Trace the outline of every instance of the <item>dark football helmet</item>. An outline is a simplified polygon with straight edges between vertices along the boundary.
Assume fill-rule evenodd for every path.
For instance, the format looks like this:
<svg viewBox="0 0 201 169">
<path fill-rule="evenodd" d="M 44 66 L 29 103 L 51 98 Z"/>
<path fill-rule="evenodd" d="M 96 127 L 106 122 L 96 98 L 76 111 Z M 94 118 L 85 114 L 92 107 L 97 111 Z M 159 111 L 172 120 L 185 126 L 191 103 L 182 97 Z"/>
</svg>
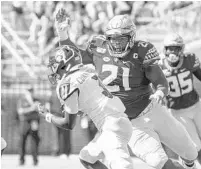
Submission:
<svg viewBox="0 0 201 169">
<path fill-rule="evenodd" d="M 164 40 L 164 52 L 165 56 L 167 59 L 167 60 L 170 64 L 171 65 L 177 66 L 177 63 L 179 63 L 179 61 L 182 56 L 184 49 L 185 45 L 183 39 L 179 34 L 173 33 L 168 35 L 167 35 Z"/>
<path fill-rule="evenodd" d="M 63 75 L 78 69 L 80 68 L 78 67 L 82 65 L 82 58 L 80 52 L 77 48 L 73 46 L 64 45 L 59 47 L 54 50 L 54 54 L 49 57 L 48 70 L 49 70 L 48 77 L 49 81 L 53 84 L 56 84 L 58 80 L 60 80 L 63 76 Z"/>
<path fill-rule="evenodd" d="M 111 19 L 106 27 L 105 32 L 105 34 L 108 46 L 109 51 L 112 56 L 121 58 L 125 56 L 130 50 L 134 44 L 135 39 L 136 35 L 136 26 L 128 15 L 116 15 Z"/>
</svg>

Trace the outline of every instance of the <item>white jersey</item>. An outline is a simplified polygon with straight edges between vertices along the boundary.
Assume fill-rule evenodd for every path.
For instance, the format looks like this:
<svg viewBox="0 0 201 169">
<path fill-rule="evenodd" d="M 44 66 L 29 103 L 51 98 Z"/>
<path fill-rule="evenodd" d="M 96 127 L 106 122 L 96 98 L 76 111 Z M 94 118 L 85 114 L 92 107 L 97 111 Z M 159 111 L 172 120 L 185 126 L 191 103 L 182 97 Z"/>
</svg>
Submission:
<svg viewBox="0 0 201 169">
<path fill-rule="evenodd" d="M 104 123 L 106 117 L 110 116 L 115 117 L 128 117 L 124 112 L 125 108 L 123 104 L 119 98 L 114 96 L 110 93 L 108 91 L 99 79 L 94 70 L 87 66 L 83 66 L 77 71 L 67 76 L 62 78 L 57 87 L 57 94 L 59 99 L 61 103 L 65 105 L 67 112 L 73 114 L 79 111 L 85 112 L 94 123 L 99 130 Z"/>
</svg>

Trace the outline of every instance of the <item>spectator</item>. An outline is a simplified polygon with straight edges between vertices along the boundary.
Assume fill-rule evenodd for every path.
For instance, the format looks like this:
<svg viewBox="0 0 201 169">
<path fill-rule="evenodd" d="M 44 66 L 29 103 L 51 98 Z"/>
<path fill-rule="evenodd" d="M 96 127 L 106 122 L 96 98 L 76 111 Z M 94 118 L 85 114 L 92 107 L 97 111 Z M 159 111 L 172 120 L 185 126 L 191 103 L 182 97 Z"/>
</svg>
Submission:
<svg viewBox="0 0 201 169">
<path fill-rule="evenodd" d="M 12 10 L 10 15 L 11 19 L 11 23 L 13 28 L 18 31 L 26 31 L 28 30 L 28 26 L 26 21 L 25 18 L 23 6 L 24 6 L 24 2 L 22 1 L 13 1 L 12 6 Z"/>
<path fill-rule="evenodd" d="M 20 131 L 19 135 L 20 135 L 20 160 L 20 165 L 24 165 L 25 161 L 26 145 L 28 135 L 30 135 L 32 139 L 31 146 L 31 151 L 33 158 L 33 165 L 37 165 L 38 163 L 38 152 L 39 142 L 40 140 L 38 130 L 39 132 L 39 119 L 40 121 L 37 111 L 37 106 L 38 102 L 36 98 L 34 98 L 34 90 L 32 87 L 27 90 L 25 90 L 23 94 L 19 99 L 17 102 L 17 109 L 19 122 Z"/>
<path fill-rule="evenodd" d="M 32 42 L 36 41 L 38 38 L 38 33 L 40 32 L 41 28 L 42 20 L 40 19 L 44 16 L 45 10 L 45 6 L 44 2 L 39 1 L 35 1 L 33 5 L 33 7 L 31 15 L 32 20 L 31 25 L 29 29 L 30 33 L 29 41 Z"/>
<path fill-rule="evenodd" d="M 49 2 L 47 2 L 46 7 L 44 10 L 44 14 L 41 18 L 41 29 L 38 33 L 38 39 L 39 51 L 38 51 L 39 53 L 43 51 L 52 41 L 55 37 L 55 33 L 53 25 L 53 16 L 52 18 L 55 8 L 55 6 L 53 2 L 51 1 Z"/>
</svg>

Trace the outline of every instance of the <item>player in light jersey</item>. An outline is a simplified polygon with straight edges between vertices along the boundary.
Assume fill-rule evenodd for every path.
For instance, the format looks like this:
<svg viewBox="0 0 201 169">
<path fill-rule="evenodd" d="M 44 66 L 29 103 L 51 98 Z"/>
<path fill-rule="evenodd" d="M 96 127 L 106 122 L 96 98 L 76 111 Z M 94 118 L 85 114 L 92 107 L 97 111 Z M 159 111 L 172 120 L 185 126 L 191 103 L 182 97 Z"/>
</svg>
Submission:
<svg viewBox="0 0 201 169">
<path fill-rule="evenodd" d="M 173 115 L 177 119 L 184 125 L 194 142 L 199 153 L 198 158 L 199 163 L 201 164 L 201 101 L 198 94 L 195 89 L 194 86 L 193 76 L 196 76 L 201 82 L 201 65 L 199 59 L 192 53 L 184 53 L 184 49 L 185 45 L 182 37 L 179 34 L 173 33 L 166 36 L 164 40 L 164 55 L 161 60 L 160 63 L 166 77 L 169 83 L 170 92 L 167 98 L 167 105 L 170 111 Z"/>
<path fill-rule="evenodd" d="M 82 65 L 82 59 L 78 49 L 74 47 L 70 46 L 60 46 L 56 51 L 55 56 L 51 59 L 48 67 L 53 71 L 49 76 L 51 80 L 59 79 L 57 86 L 57 94 L 60 101 L 64 108 L 65 113 L 76 114 L 80 111 L 88 115 L 91 120 L 92 120 L 99 131 L 100 135 L 92 142 L 97 145 L 99 149 L 97 152 L 103 153 L 108 162 L 111 169 L 132 169 L 133 167 L 132 161 L 128 151 L 127 145 L 129 141 L 132 134 L 132 126 L 126 114 L 124 113 L 125 109 L 124 105 L 118 97 L 112 95 L 105 87 L 100 80 L 96 74 L 93 69 Z M 61 117 L 57 117 L 49 113 L 48 114 L 48 110 L 41 106 L 39 106 L 39 111 L 41 115 L 47 119 L 47 121 L 61 127 L 64 126 L 68 126 L 68 121 L 62 122 L 65 118 Z M 95 153 L 96 155 L 96 151 L 92 151 L 91 154 Z M 93 158 L 90 162 L 94 163 Z"/>
<path fill-rule="evenodd" d="M 102 81 L 112 93 L 114 95 L 120 97 L 126 108 L 125 112 L 131 120 L 133 127 L 133 133 L 129 145 L 133 153 L 138 157 L 154 168 L 159 169 L 168 164 L 169 160 L 161 145 L 161 141 L 185 159 L 185 163 L 192 163 L 197 157 L 197 151 L 189 135 L 182 124 L 176 120 L 173 116 L 169 114 L 167 108 L 159 104 L 168 92 L 168 83 L 163 73 L 158 64 L 159 55 L 153 44 L 140 40 L 136 40 L 136 29 L 134 24 L 128 15 L 117 15 L 110 20 L 105 31 L 105 35 L 94 36 L 90 41 L 86 50 L 82 50 L 80 49 L 84 64 L 90 63 L 94 65 L 98 75 Z M 56 28 L 62 44 L 69 44 L 75 46 L 72 41 L 68 37 L 68 28 L 69 24 L 66 12 L 62 9 L 56 14 Z M 87 163 L 95 156 L 83 156 L 84 152 L 80 158 Z M 150 85 L 151 83 L 156 89 L 155 94 L 150 86 Z M 84 149 L 88 155 L 87 150 L 90 151 L 91 147 L 85 147 Z"/>
<path fill-rule="evenodd" d="M 3 137 L 1 137 L 1 155 L 3 155 L 3 151 L 4 151 L 7 145 L 7 144 Z"/>
</svg>

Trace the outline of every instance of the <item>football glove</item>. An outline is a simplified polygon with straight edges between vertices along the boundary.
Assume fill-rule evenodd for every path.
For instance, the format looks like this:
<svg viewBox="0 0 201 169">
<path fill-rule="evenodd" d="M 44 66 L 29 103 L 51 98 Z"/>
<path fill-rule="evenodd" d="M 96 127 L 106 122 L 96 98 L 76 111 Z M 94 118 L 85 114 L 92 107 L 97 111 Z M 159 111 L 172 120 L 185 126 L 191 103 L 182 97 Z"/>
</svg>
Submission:
<svg viewBox="0 0 201 169">
<path fill-rule="evenodd" d="M 153 100 L 158 103 L 161 104 L 163 104 L 164 100 L 163 101 L 164 97 L 164 93 L 160 90 L 157 90 L 156 92 L 149 97 L 149 99 Z"/>
<path fill-rule="evenodd" d="M 53 115 L 50 113 L 49 109 L 47 109 L 43 104 L 42 106 L 40 102 L 38 105 L 38 111 L 40 116 L 44 118 L 47 122 L 51 123 L 51 119 Z"/>
<path fill-rule="evenodd" d="M 55 27 L 57 32 L 60 39 L 65 40 L 68 38 L 68 29 L 70 26 L 71 20 L 70 22 L 70 17 L 67 13 L 65 9 L 62 8 L 60 9 L 56 12 L 55 21 Z"/>
</svg>

